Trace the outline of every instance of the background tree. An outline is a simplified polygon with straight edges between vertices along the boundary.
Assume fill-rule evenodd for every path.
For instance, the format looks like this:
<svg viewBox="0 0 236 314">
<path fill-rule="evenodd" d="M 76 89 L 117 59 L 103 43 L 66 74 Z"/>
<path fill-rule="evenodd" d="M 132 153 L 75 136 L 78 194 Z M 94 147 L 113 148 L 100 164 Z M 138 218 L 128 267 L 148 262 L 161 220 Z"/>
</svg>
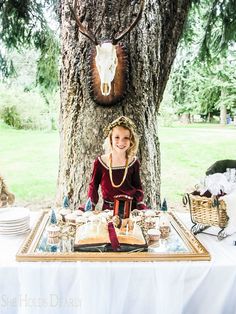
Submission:
<svg viewBox="0 0 236 314">
<path fill-rule="evenodd" d="M 55 109 L 58 97 L 59 79 L 59 39 L 56 30 L 60 25 L 55 21 L 56 13 L 56 1 L 52 0 L 32 1 L 23 1 L 5 0 L 0 2 L 0 78 L 1 88 L 0 117 L 8 124 L 17 128 L 45 128 L 55 129 L 56 125 L 55 117 L 57 112 Z M 17 99 L 14 103 L 14 98 Z"/>
<path fill-rule="evenodd" d="M 0 2 L 0 71 L 4 77 L 7 77 L 14 73 L 14 61 L 9 57 L 8 52 L 16 49 L 19 51 L 24 48 L 34 47 L 40 51 L 40 56 L 38 60 L 38 82 L 48 88 L 46 89 L 52 89 L 58 86 L 58 60 L 59 50 L 58 41 L 56 36 L 56 32 L 52 30 L 48 22 L 49 18 L 55 17 L 57 5 L 57 0 L 45 0 L 35 1 L 31 0 L 27 1 L 4 0 Z M 50 11 L 51 17 L 49 14 Z"/>
<path fill-rule="evenodd" d="M 236 104 L 235 76 L 234 72 L 236 60 L 233 52 L 229 51 L 225 55 L 217 59 L 209 65 L 201 62 L 197 59 L 192 62 L 186 58 L 178 66 L 172 73 L 170 81 L 167 83 L 171 86 L 167 89 L 172 95 L 171 102 L 165 98 L 163 105 L 170 106 L 171 104 L 176 114 L 181 115 L 188 115 L 190 120 L 190 113 L 192 116 L 195 114 L 201 115 L 206 121 L 210 122 L 213 116 L 219 116 L 220 114 L 222 124 L 226 123 L 226 112 L 231 115 L 235 114 Z"/>
<path fill-rule="evenodd" d="M 200 2 L 197 6 L 193 6 L 189 14 L 184 35 L 180 43 L 177 56 L 169 82 L 170 86 L 168 89 L 173 94 L 172 101 L 172 105 L 176 113 L 182 115 L 199 114 L 206 117 L 209 122 L 212 116 L 221 114 L 221 123 L 226 124 L 226 112 L 232 114 L 235 110 L 235 90 L 233 86 L 235 79 L 234 71 L 236 59 L 234 51 L 236 36 L 235 25 L 236 27 L 236 20 L 235 1 L 231 0 L 221 1 L 212 1 L 206 0 Z M 169 106 L 169 101 L 165 96 L 164 101 Z"/>
</svg>

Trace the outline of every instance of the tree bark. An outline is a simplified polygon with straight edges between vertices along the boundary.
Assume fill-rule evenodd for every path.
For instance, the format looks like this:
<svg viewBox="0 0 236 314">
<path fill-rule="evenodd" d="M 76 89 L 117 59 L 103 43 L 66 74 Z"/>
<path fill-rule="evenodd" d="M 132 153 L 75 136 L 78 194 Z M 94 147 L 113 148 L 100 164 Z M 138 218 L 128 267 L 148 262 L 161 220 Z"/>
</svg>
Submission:
<svg viewBox="0 0 236 314">
<path fill-rule="evenodd" d="M 184 124 L 190 124 L 191 122 L 191 118 L 190 113 L 183 113 L 181 116 L 181 122 Z"/>
<path fill-rule="evenodd" d="M 128 48 L 130 65 L 128 90 L 125 99 L 119 104 L 112 107 L 103 107 L 95 104 L 90 97 L 87 82 L 87 60 L 92 43 L 80 33 L 70 13 L 67 1 L 61 0 L 61 30 L 62 52 L 61 87 L 60 129 L 60 159 L 58 181 L 58 192 L 57 199 L 61 201 L 64 195 L 68 194 L 73 208 L 86 201 L 86 196 L 94 159 L 98 155 L 102 154 L 103 134 L 103 128 L 114 119 L 121 115 L 125 115 L 129 117 L 136 123 L 140 138 L 139 156 L 141 163 L 141 174 L 145 195 L 145 202 L 155 209 L 160 199 L 160 152 L 158 134 L 158 124 L 157 119 L 159 107 L 175 55 L 177 46 L 187 14 L 190 0 L 174 1 L 170 0 L 160 1 L 146 0 L 143 15 L 137 26 L 121 40 Z M 84 26 L 95 32 L 98 38 L 109 39 L 113 34 L 126 28 L 135 18 L 139 8 L 139 1 L 80 0 L 78 4 L 78 13 Z"/>
<path fill-rule="evenodd" d="M 225 104 L 223 102 L 220 106 L 220 124 L 222 125 L 226 125 L 227 123 L 227 109 Z M 220 98 L 224 101 L 226 94 L 226 92 L 224 88 L 222 88 L 221 93 L 221 94 Z"/>
<path fill-rule="evenodd" d="M 223 103 L 220 107 L 220 124 L 222 125 L 226 125 L 227 123 L 227 111 L 225 103 L 224 105 Z"/>
</svg>

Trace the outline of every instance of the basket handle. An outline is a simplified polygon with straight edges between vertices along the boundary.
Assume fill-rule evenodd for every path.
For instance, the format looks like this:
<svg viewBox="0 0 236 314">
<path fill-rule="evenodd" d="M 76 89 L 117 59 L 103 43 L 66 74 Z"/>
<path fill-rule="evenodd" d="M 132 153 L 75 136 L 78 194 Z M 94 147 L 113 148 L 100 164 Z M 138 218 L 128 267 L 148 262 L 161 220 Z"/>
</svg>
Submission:
<svg viewBox="0 0 236 314">
<path fill-rule="evenodd" d="M 219 201 L 218 196 L 217 196 L 213 198 L 213 202 L 212 205 L 213 207 L 217 207 L 218 210 L 219 208 Z"/>
<path fill-rule="evenodd" d="M 189 193 L 185 193 L 182 199 L 183 204 L 185 207 L 188 203 L 190 207 L 190 200 Z"/>
</svg>

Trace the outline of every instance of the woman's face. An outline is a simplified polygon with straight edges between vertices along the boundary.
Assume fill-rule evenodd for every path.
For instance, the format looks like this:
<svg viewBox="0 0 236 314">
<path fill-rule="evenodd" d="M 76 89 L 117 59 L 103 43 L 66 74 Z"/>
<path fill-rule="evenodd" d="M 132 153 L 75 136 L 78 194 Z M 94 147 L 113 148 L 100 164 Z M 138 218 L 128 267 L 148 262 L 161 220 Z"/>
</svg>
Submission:
<svg viewBox="0 0 236 314">
<path fill-rule="evenodd" d="M 125 153 L 129 148 L 131 143 L 130 138 L 130 131 L 120 126 L 118 126 L 113 128 L 112 133 L 111 139 L 112 141 L 112 149 L 118 153 Z"/>
</svg>

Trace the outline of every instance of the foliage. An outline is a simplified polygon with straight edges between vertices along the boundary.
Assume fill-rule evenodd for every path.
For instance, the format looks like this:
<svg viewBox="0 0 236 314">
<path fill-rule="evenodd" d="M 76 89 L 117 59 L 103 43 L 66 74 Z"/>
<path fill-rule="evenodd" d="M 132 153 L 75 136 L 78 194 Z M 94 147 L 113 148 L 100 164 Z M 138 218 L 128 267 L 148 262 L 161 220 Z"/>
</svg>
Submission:
<svg viewBox="0 0 236 314">
<path fill-rule="evenodd" d="M 38 61 L 38 69 L 37 82 L 50 91 L 53 91 L 58 88 L 58 74 L 59 42 L 55 31 L 53 32 L 47 21 L 52 18 L 47 16 L 47 12 L 54 14 L 57 4 L 57 0 L 41 0 L 37 1 L 29 0 L 25 1 L 5 0 L 0 3 L 0 48 L 0 68 L 3 78 L 15 74 L 13 63 L 8 54 L 13 49 L 19 50 L 23 47 L 31 47 L 33 46 L 40 51 L 40 57 Z"/>
<path fill-rule="evenodd" d="M 236 78 L 235 74 L 236 56 L 233 48 L 235 43 L 236 30 L 230 27 L 236 23 L 236 10 L 231 6 L 235 1 L 230 0 L 224 1 L 211 1 L 205 0 L 193 6 L 187 21 L 184 35 L 180 43 L 177 55 L 168 84 L 168 88 L 171 92 L 172 98 L 171 106 L 177 114 L 190 113 L 191 115 L 198 114 L 207 117 L 219 114 L 221 108 L 226 107 L 228 113 L 234 113 L 236 109 Z M 163 106 L 167 106 L 167 97 L 171 98 L 165 94 L 164 97 Z M 226 11 L 222 12 L 226 7 Z M 227 32 L 231 32 L 230 36 Z"/>
<path fill-rule="evenodd" d="M 6 78 L 14 76 L 16 73 L 13 64 L 12 60 L 7 60 L 2 54 L 0 49 L 0 79 L 1 77 L 1 76 Z"/>
<path fill-rule="evenodd" d="M 43 16 L 43 3 L 40 1 L 22 1 L 6 0 L 1 3 L 1 16 L 0 14 L 1 22 L 1 39 L 5 44 L 9 48 L 16 48 L 21 45 L 30 45 L 33 39 L 37 37 L 39 33 L 37 29 L 44 29 L 46 26 L 46 22 Z"/>
<path fill-rule="evenodd" d="M 20 53 L 14 50 L 10 53 L 10 57 L 14 59 L 15 67 L 17 74 L 13 78 L 5 79 L 4 83 L 0 84 L 0 117 L 7 123 L 17 128 L 36 129 L 36 128 L 43 129 L 57 129 L 57 119 L 59 104 L 59 92 L 52 89 L 36 86 L 35 79 L 37 71 L 37 60 L 39 57 L 39 53 L 33 49 L 25 49 Z M 14 112 L 16 112 L 20 123 L 15 123 L 13 119 L 12 119 L 14 123 L 9 123 L 9 119 L 6 121 L 6 115 L 3 116 L 3 110 L 8 112 L 9 114 L 12 113 L 11 107 L 14 107 Z"/>
<path fill-rule="evenodd" d="M 6 106 L 2 108 L 1 113 L 1 117 L 6 124 L 10 126 L 14 127 L 18 129 L 20 129 L 22 128 L 22 124 L 20 116 L 15 105 L 11 105 L 13 106 Z"/>
<path fill-rule="evenodd" d="M 196 72 L 194 76 L 194 80 L 191 72 L 194 72 L 194 69 L 185 65 L 184 65 L 178 69 L 173 75 L 172 86 L 173 99 L 176 109 L 177 107 L 176 112 L 177 114 L 188 113 L 193 113 L 197 110 L 197 106 L 195 100 L 195 93 L 197 89 L 198 91 L 198 86 L 196 86 Z"/>
<path fill-rule="evenodd" d="M 194 59 L 197 53 L 201 61 L 208 61 L 211 63 L 213 59 L 220 54 L 221 55 L 231 47 L 233 46 L 236 40 L 236 0 L 192 0 L 192 7 L 185 25 L 185 30 L 183 34 L 182 42 L 180 45 L 184 47 L 192 44 L 196 45 L 196 42 L 199 46 L 196 52 L 192 51 Z"/>
<path fill-rule="evenodd" d="M 56 129 L 57 125 L 57 109 L 59 101 L 58 97 L 58 93 L 50 94 L 50 106 L 48 106 L 42 98 L 37 90 L 24 91 L 21 87 L 14 86 L 13 88 L 9 88 L 9 86 L 4 85 L 0 85 L 0 118 L 7 124 L 15 128 L 20 129 Z"/>
<path fill-rule="evenodd" d="M 236 38 L 236 0 L 223 0 L 219 1 L 215 0 L 213 1 L 206 1 L 211 5 L 210 9 L 206 15 L 204 16 L 207 22 L 200 52 L 200 58 L 210 60 L 215 57 L 219 54 L 224 54 L 224 52 L 228 50 L 230 46 L 234 45 Z"/>
<path fill-rule="evenodd" d="M 59 47 L 57 39 L 52 31 L 48 31 L 44 34 L 43 45 L 44 45 L 39 58 L 37 62 L 37 75 L 36 80 L 39 85 L 44 92 L 52 92 L 58 88 L 59 80 L 59 65 L 58 61 L 59 57 Z"/>
</svg>

